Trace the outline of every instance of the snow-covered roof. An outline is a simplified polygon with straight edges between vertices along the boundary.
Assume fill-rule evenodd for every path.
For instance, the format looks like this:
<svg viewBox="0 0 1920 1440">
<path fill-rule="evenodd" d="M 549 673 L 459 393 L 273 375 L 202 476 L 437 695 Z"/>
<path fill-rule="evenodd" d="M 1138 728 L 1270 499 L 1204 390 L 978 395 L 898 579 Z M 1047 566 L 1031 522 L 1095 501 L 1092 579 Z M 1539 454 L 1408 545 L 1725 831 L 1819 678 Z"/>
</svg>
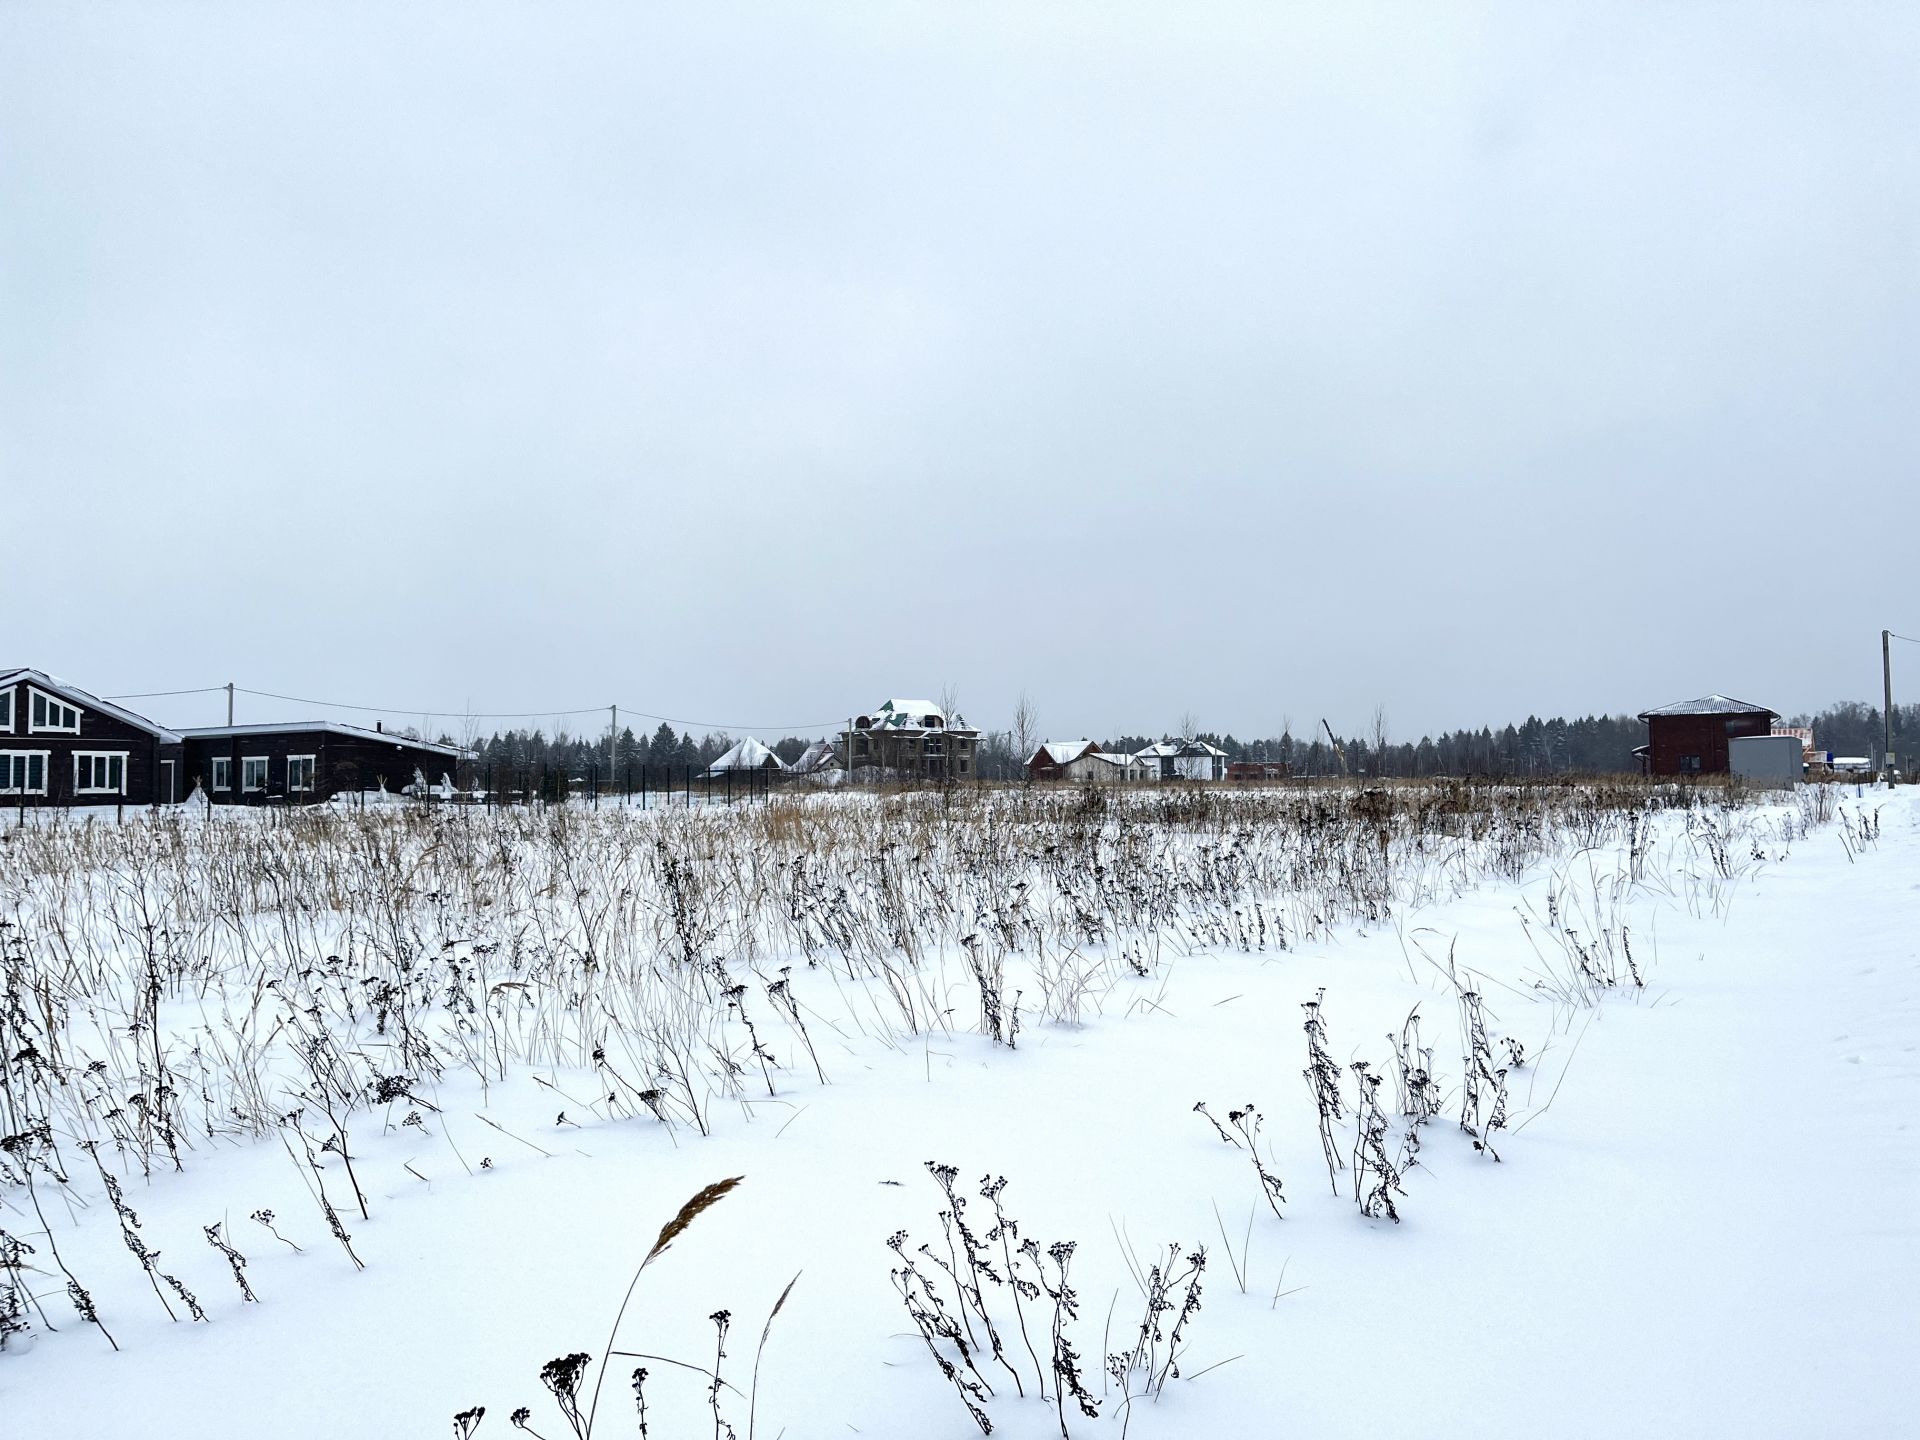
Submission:
<svg viewBox="0 0 1920 1440">
<path fill-rule="evenodd" d="M 1224 757 L 1226 752 L 1206 742 L 1197 739 L 1182 742 L 1171 751 L 1174 755 L 1189 757 L 1203 756 Z"/>
<path fill-rule="evenodd" d="M 789 768 L 792 773 L 809 774 L 821 769 L 837 767 L 841 764 L 839 747 L 831 741 L 816 741 L 810 745 Z"/>
<path fill-rule="evenodd" d="M 950 719 L 940 708 L 931 702 L 917 699 L 889 698 L 872 712 L 857 717 L 856 729 L 914 732 L 937 729 L 950 732 L 977 733 L 957 711 Z"/>
<path fill-rule="evenodd" d="M 1171 742 L 1162 741 L 1148 746 L 1136 753 L 1136 758 L 1147 759 L 1170 757 L 1179 753 L 1179 746 Z"/>
<path fill-rule="evenodd" d="M 1029 765 L 1038 762 L 1064 766 L 1079 760 L 1095 747 L 1095 742 L 1087 739 L 1059 740 L 1043 742 L 1028 760 Z"/>
<path fill-rule="evenodd" d="M 735 744 L 708 767 L 707 774 L 716 775 L 730 771 L 772 769 L 784 771 L 787 767 L 769 747 L 752 737 L 746 737 Z"/>
<path fill-rule="evenodd" d="M 0 689 L 25 681 L 71 701 L 83 710 L 90 709 L 152 734 L 163 743 L 180 743 L 181 734 L 161 726 L 143 716 L 102 699 L 42 671 L 24 666 L 0 672 Z"/>
<path fill-rule="evenodd" d="M 1658 716 L 1676 716 L 1762 714 L 1773 718 L 1777 713 L 1765 707 L 1718 694 L 1713 694 L 1692 700 L 1675 703 L 1640 713 L 1638 717 L 1643 720 Z"/>
<path fill-rule="evenodd" d="M 906 729 L 945 728 L 945 713 L 929 701 L 908 699 L 887 699 L 869 717 L 873 728 Z"/>
<path fill-rule="evenodd" d="M 1135 761 L 1136 757 L 1128 754 L 1117 752 L 1094 751 L 1089 758 L 1119 767 L 1130 767 Z"/>
<path fill-rule="evenodd" d="M 187 728 L 181 732 L 183 736 L 196 739 L 243 738 L 248 736 L 308 733 L 330 733 L 357 740 L 371 740 L 435 753 L 455 759 L 463 758 L 466 752 L 456 747 L 408 737 L 395 731 L 377 730 L 330 721 L 309 721 L 227 726 Z"/>
</svg>

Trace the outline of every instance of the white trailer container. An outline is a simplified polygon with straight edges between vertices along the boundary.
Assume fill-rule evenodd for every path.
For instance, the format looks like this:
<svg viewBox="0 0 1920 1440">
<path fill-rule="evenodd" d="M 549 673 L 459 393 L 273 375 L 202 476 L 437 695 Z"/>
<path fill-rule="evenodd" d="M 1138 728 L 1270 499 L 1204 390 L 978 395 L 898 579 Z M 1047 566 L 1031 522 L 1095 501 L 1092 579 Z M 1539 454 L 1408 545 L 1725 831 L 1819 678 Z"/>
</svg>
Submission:
<svg viewBox="0 0 1920 1440">
<path fill-rule="evenodd" d="M 1804 745 L 1796 735 L 1770 735 L 1732 738 L 1729 742 L 1730 771 L 1734 776 L 1753 784 L 1772 786 L 1791 786 L 1801 781 L 1804 773 Z"/>
</svg>

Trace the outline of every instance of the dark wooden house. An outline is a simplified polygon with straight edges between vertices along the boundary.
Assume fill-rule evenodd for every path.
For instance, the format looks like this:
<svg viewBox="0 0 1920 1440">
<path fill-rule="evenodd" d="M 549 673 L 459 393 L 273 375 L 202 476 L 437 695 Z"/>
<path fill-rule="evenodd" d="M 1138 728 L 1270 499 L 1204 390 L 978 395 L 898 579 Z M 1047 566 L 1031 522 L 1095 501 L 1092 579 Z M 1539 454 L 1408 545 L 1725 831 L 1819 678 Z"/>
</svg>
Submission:
<svg viewBox="0 0 1920 1440">
<path fill-rule="evenodd" d="M 1291 774 L 1288 762 L 1261 760 L 1241 760 L 1228 762 L 1225 776 L 1230 782 L 1246 784 L 1273 783 L 1287 780 Z"/>
<path fill-rule="evenodd" d="M 0 669 L 0 805 L 147 805 L 174 802 L 184 796 L 183 737 L 137 714 L 32 668 Z"/>
<path fill-rule="evenodd" d="M 1735 738 L 1769 735 L 1777 714 L 1765 707 L 1715 694 L 1642 712 L 1638 717 L 1648 724 L 1649 743 L 1635 751 L 1648 775 L 1663 776 L 1728 773 L 1730 766 L 1729 741 Z"/>
<path fill-rule="evenodd" d="M 379 728 L 371 730 L 334 722 L 302 722 L 195 728 L 183 731 L 187 776 L 213 804 L 314 803 L 339 794 L 384 789 L 396 796 L 423 779 L 429 788 L 453 778 L 464 753 L 453 747 L 415 739 Z"/>
</svg>

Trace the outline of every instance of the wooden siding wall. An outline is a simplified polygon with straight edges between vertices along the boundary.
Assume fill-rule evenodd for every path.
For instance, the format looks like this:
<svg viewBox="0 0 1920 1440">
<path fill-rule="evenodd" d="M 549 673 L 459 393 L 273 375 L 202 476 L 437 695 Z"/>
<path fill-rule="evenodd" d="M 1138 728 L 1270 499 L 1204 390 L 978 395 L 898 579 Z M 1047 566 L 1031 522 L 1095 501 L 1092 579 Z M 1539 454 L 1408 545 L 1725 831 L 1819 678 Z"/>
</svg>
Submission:
<svg viewBox="0 0 1920 1440">
<path fill-rule="evenodd" d="M 196 782 L 212 803 L 252 804 L 279 802 L 312 803 L 343 793 L 384 788 L 395 794 L 414 781 L 416 767 L 433 784 L 444 774 L 455 776 L 459 763 L 452 757 L 424 749 L 402 739 L 348 736 L 329 731 L 298 731 L 247 735 L 188 737 L 184 785 L 189 791 Z M 314 791 L 288 795 L 288 757 L 294 755 L 314 755 Z M 268 758 L 268 781 L 265 791 L 242 792 L 242 759 L 261 756 Z M 229 790 L 217 793 L 212 789 L 211 759 L 223 755 L 230 760 Z"/>
<path fill-rule="evenodd" d="M 1727 773 L 1730 768 L 1729 738 L 1769 735 L 1772 719 L 1767 713 L 1649 716 L 1649 772 L 1654 775 L 1707 774 Z M 1681 768 L 1682 756 L 1699 756 L 1699 771 Z"/>
<path fill-rule="evenodd" d="M 12 730 L 0 730 L 0 750 L 47 751 L 47 795 L 0 795 L 0 807 L 48 805 L 147 805 L 166 802 L 170 797 L 156 793 L 162 759 L 180 760 L 181 746 L 165 744 L 148 731 L 97 710 L 54 687 L 19 681 L 10 687 L 14 693 Z M 125 796 L 74 794 L 74 753 L 88 751 L 125 752 Z M 80 735 L 30 733 L 30 688 L 58 698 L 80 711 Z M 184 797 L 185 778 L 177 779 Z"/>
</svg>

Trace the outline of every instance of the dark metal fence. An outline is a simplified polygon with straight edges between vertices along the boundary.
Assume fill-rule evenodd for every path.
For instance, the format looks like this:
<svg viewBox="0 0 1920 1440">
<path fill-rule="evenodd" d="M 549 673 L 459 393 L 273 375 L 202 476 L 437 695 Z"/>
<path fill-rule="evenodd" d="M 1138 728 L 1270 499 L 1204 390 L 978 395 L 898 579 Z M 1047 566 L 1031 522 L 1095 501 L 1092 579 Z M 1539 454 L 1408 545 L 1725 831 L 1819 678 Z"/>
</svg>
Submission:
<svg viewBox="0 0 1920 1440">
<path fill-rule="evenodd" d="M 777 787 L 774 771 L 763 769 L 712 771 L 699 766 L 626 765 L 612 771 L 595 765 L 580 770 L 548 765 L 518 767 L 487 764 L 479 768 L 477 789 L 457 799 L 494 806 L 536 803 L 554 804 L 571 799 L 597 808 L 606 803 L 652 808 L 765 803 Z"/>
<path fill-rule="evenodd" d="M 718 775 L 700 766 L 627 765 L 610 772 L 606 767 L 573 768 L 549 765 L 509 766 L 485 764 L 474 767 L 466 788 L 454 788 L 443 796 L 435 788 L 424 798 L 427 803 L 505 805 L 580 803 L 596 808 L 605 805 L 629 805 L 643 808 L 684 807 L 765 803 L 780 786 L 781 777 L 767 769 L 721 771 Z M 23 794 L 0 799 L 0 815 L 15 809 L 21 824 L 29 811 L 113 805 L 118 819 L 129 808 L 148 808 L 143 801 L 62 797 L 54 799 Z M 286 809 L 276 798 L 247 808 Z M 339 792 L 348 804 L 367 798 L 360 792 Z"/>
</svg>

